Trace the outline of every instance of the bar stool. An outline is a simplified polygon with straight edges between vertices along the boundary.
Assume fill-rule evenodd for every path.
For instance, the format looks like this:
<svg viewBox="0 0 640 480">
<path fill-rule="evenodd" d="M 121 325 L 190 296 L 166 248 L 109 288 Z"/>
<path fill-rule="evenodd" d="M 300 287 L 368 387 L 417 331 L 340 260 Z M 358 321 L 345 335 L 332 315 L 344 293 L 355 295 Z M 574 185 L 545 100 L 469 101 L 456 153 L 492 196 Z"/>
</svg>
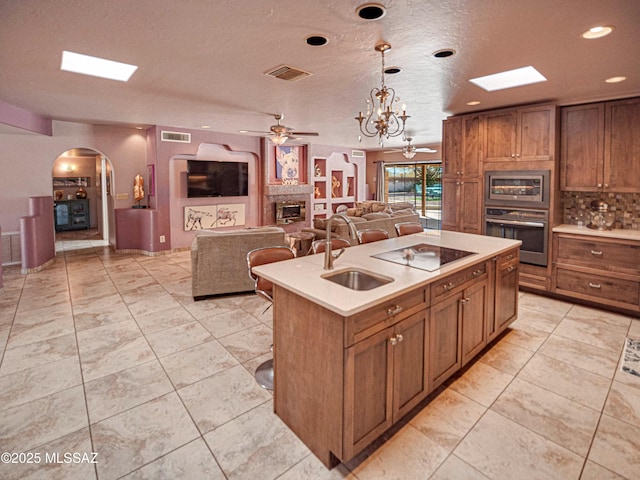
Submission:
<svg viewBox="0 0 640 480">
<path fill-rule="evenodd" d="M 389 238 L 387 231 L 380 229 L 365 229 L 358 231 L 358 239 L 360 244 L 362 244 L 374 242 L 387 239 Z"/>
<path fill-rule="evenodd" d="M 255 293 L 261 296 L 270 302 L 269 308 L 273 302 L 273 284 L 269 281 L 253 273 L 252 268 L 257 266 L 284 260 L 293 259 L 295 256 L 291 248 L 284 246 L 275 246 L 271 247 L 263 247 L 252 250 L 247 253 L 247 263 L 249 276 L 254 282 Z M 254 377 L 259 384 L 264 388 L 268 390 L 273 390 L 274 377 L 273 362 L 273 358 L 264 362 L 256 369 Z"/>
<path fill-rule="evenodd" d="M 395 224 L 396 233 L 400 236 L 423 232 L 424 230 L 421 224 L 417 222 L 403 222 Z"/>
<path fill-rule="evenodd" d="M 351 247 L 351 243 L 347 240 L 342 238 L 331 238 L 331 251 L 338 249 Z M 315 240 L 312 244 L 312 249 L 314 254 L 319 253 L 324 253 L 326 246 L 326 239 L 321 239 L 319 240 Z"/>
</svg>

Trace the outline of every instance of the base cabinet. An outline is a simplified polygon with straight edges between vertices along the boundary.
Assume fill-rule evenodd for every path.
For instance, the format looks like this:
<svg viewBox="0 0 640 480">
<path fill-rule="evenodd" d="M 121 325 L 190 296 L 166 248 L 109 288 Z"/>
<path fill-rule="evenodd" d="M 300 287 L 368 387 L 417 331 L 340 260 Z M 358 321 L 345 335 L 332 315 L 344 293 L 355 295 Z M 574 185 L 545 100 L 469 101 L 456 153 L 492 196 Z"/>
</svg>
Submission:
<svg viewBox="0 0 640 480">
<path fill-rule="evenodd" d="M 495 260 L 495 288 L 493 312 L 493 316 L 487 324 L 487 342 L 490 342 L 512 322 L 516 319 L 518 311 L 518 300 L 520 271 L 519 256 L 519 251 L 499 255 Z"/>
<path fill-rule="evenodd" d="M 348 317 L 343 317 L 289 290 L 276 285 L 274 289 L 274 358 L 275 374 L 274 411 L 327 467 L 349 461 L 418 405 L 438 386 L 473 358 L 486 346 L 488 334 L 487 322 L 492 320 L 493 294 L 505 297 L 517 294 L 517 275 L 511 270 L 496 283 L 494 260 L 485 260 L 404 293 L 374 307 Z M 514 317 L 503 316 L 499 328 L 504 329 Z M 511 249 L 511 261 L 517 261 L 517 249 Z M 513 308 L 517 299 L 502 302 Z M 516 286 L 507 284 L 510 278 Z"/>
</svg>

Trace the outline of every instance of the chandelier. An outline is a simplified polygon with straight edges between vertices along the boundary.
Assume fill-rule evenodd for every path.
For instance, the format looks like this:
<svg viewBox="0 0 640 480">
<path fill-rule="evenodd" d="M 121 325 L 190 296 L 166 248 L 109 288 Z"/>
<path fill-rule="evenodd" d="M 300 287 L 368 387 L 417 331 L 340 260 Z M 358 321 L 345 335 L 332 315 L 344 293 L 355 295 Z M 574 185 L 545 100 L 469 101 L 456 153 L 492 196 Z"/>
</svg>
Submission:
<svg viewBox="0 0 640 480">
<path fill-rule="evenodd" d="M 381 88 L 372 88 L 370 92 L 370 97 L 367 101 L 367 111 L 365 116 L 361 110 L 358 116 L 354 118 L 359 121 L 361 134 L 367 137 L 379 136 L 379 144 L 383 146 L 385 138 L 396 137 L 404 133 L 406 119 L 410 117 L 406 115 L 406 105 L 402 103 L 401 110 L 397 108 L 400 99 L 396 95 L 394 89 L 386 86 L 384 81 L 385 69 L 385 65 L 384 58 L 385 52 L 391 49 L 391 45 L 387 43 L 381 43 L 375 46 L 375 50 L 381 53 L 382 61 Z M 396 110 L 392 110 L 395 106 Z"/>
</svg>

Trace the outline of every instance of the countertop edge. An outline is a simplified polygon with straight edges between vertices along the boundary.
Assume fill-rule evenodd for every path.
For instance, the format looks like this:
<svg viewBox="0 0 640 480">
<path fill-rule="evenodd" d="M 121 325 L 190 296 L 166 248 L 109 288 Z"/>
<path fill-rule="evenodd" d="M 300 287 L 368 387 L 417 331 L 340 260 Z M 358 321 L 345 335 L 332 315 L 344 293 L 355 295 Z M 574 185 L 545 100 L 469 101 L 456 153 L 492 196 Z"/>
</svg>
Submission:
<svg viewBox="0 0 640 480">
<path fill-rule="evenodd" d="M 572 225 L 568 224 L 562 224 L 552 228 L 552 233 L 564 233 L 582 235 L 603 238 L 618 239 L 634 241 L 640 241 L 640 230 L 627 230 L 623 229 L 603 230 L 599 230 L 591 229 L 585 226 Z"/>
</svg>

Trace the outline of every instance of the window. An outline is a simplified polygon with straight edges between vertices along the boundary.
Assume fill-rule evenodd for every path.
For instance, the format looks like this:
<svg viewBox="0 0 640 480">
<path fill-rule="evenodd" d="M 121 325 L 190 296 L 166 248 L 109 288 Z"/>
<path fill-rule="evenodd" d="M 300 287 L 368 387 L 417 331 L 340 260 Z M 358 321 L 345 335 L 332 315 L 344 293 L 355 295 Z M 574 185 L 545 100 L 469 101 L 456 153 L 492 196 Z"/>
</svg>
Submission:
<svg viewBox="0 0 640 480">
<path fill-rule="evenodd" d="M 442 163 L 393 163 L 385 165 L 385 173 L 384 177 L 385 187 L 385 197 L 384 201 L 389 203 L 406 202 L 411 203 L 422 217 L 435 221 L 435 228 L 439 228 L 441 207 L 442 187 Z"/>
</svg>

